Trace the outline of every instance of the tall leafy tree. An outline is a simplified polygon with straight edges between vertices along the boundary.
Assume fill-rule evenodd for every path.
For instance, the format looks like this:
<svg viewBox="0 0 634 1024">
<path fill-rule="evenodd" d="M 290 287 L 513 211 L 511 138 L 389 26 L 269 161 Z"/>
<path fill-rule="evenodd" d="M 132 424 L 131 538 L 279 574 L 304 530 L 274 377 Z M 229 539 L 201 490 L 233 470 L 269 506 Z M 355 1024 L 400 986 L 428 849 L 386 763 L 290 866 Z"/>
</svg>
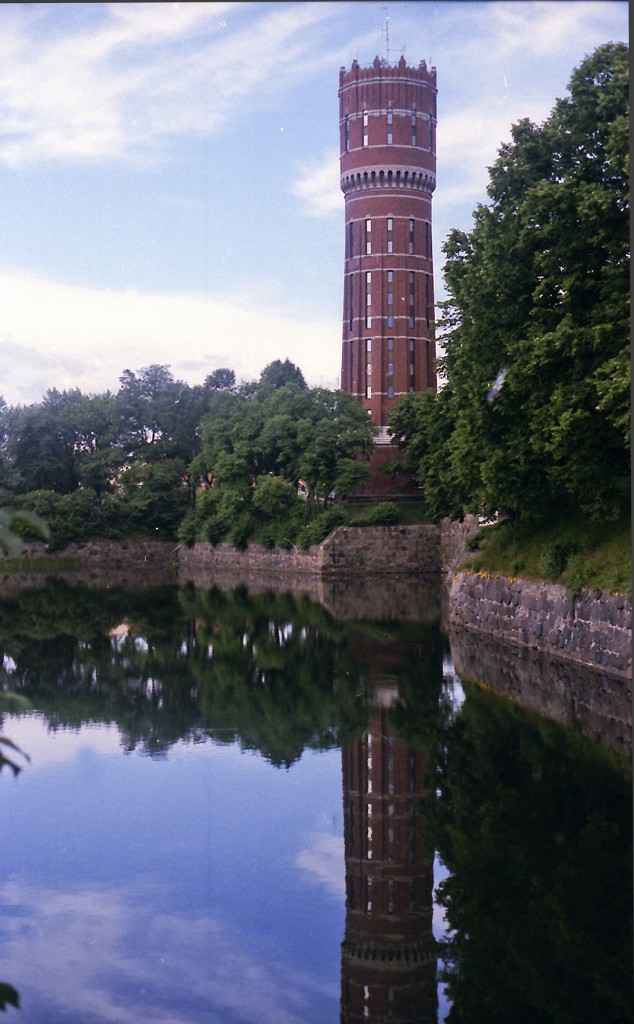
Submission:
<svg viewBox="0 0 634 1024">
<path fill-rule="evenodd" d="M 300 526 L 296 494 L 301 480 L 308 494 L 304 509 L 307 518 L 329 506 L 332 493 L 346 494 L 364 479 L 368 469 L 362 457 L 370 444 L 374 431 L 368 412 L 352 396 L 344 392 L 307 388 L 298 368 L 277 362 L 264 370 L 260 380 L 231 391 L 218 391 L 210 401 L 201 429 L 201 449 L 190 465 L 190 476 L 204 489 L 197 499 L 196 513 L 187 520 L 184 539 L 198 538 L 215 542 L 225 538 L 241 547 L 253 536 L 266 543 L 290 543 Z"/>
<path fill-rule="evenodd" d="M 512 126 L 511 141 L 501 147 L 496 163 L 490 169 L 489 204 L 476 207 L 472 231 L 452 231 L 445 242 L 447 298 L 442 324 L 446 354 L 441 364 L 449 389 L 447 397 L 398 408 L 393 422 L 421 477 L 430 480 L 430 502 L 449 515 L 459 506 L 462 510 L 537 516 L 557 505 L 575 505 L 592 517 L 616 517 L 623 511 L 629 492 L 629 162 L 625 127 L 628 122 L 628 53 L 626 45 L 610 43 L 600 47 L 573 72 L 566 97 L 557 101 L 549 118 L 540 127 L 525 119 Z M 428 406 L 438 409 L 440 435 Z"/>
</svg>

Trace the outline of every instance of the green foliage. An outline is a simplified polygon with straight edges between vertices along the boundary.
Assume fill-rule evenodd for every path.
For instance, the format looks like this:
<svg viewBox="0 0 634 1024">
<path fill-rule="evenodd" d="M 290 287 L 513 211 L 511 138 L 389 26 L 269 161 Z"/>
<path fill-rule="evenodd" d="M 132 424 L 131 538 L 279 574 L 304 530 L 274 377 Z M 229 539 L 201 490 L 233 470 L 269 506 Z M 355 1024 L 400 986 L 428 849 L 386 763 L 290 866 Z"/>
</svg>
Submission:
<svg viewBox="0 0 634 1024">
<path fill-rule="evenodd" d="M 234 371 L 222 367 L 208 374 L 203 385 L 192 387 L 174 378 L 168 366 L 154 364 L 138 371 L 124 370 L 117 393 L 84 397 L 78 389 L 62 393 L 51 389 L 40 404 L 12 409 L 0 398 L 0 496 L 21 515 L 20 533 L 35 528 L 39 517 L 49 523 L 51 549 L 95 538 L 154 537 L 192 543 L 198 540 L 222 541 L 242 547 L 251 541 L 269 546 L 291 546 L 303 524 L 328 507 L 334 497 L 350 493 L 368 478 L 367 454 L 375 429 L 367 412 L 350 394 L 322 389 L 308 389 L 301 370 L 288 360 L 275 360 L 263 370 L 259 380 L 236 385 Z M 307 500 L 300 504 L 297 494 L 300 483 Z"/>
<path fill-rule="evenodd" d="M 477 561 L 469 560 L 470 568 L 511 576 L 521 575 L 528 578 L 543 579 L 568 586 L 575 590 L 585 587 L 607 590 L 624 594 L 631 594 L 631 527 L 629 518 L 615 524 L 589 523 L 586 517 L 577 511 L 564 509 L 558 515 L 552 514 L 541 521 L 502 522 L 496 525 L 483 527 L 475 536 L 480 538 Z"/>
<path fill-rule="evenodd" d="M 277 359 L 266 366 L 261 373 L 259 384 L 260 391 L 268 390 L 270 389 L 274 390 L 289 384 L 293 384 L 303 390 L 307 387 L 305 379 L 300 369 L 288 359 L 284 361 Z"/>
<path fill-rule="evenodd" d="M 570 555 L 578 553 L 577 544 L 573 541 L 564 541 L 558 540 L 545 545 L 541 553 L 538 563 L 538 569 L 541 575 L 550 579 L 559 577 L 565 569 L 568 563 Z"/>
<path fill-rule="evenodd" d="M 179 526 L 188 508 L 189 494 L 185 481 L 185 467 L 181 459 L 166 459 L 158 461 L 135 462 L 121 476 L 121 495 L 124 508 L 126 529 L 129 536 L 152 537 L 159 539 L 171 539 L 176 537 Z"/>
<path fill-rule="evenodd" d="M 439 330 L 446 356 L 439 363 L 447 385 L 436 395 L 411 395 L 398 405 L 390 423 L 417 478 L 424 483 L 428 513 L 456 518 L 466 512 L 529 518 L 571 503 L 592 520 L 617 520 L 629 506 L 630 440 L 629 287 L 629 161 L 624 126 L 628 120 L 628 47 L 609 43 L 596 49 L 572 74 L 567 97 L 557 100 L 550 117 L 540 127 L 525 119 L 512 126 L 512 141 L 502 146 L 489 178 L 489 204 L 477 206 L 471 232 L 451 231 L 444 248 L 447 257 L 444 273 L 449 296 Z"/>
<path fill-rule="evenodd" d="M 344 508 L 340 506 L 333 506 L 314 517 L 310 523 L 302 527 L 297 538 L 298 546 L 304 549 L 322 542 L 333 530 L 347 522 L 347 515 Z"/>
<path fill-rule="evenodd" d="M 50 535 L 50 528 L 43 518 L 31 510 L 0 508 L 0 547 L 8 555 L 19 555 L 23 548 L 23 538 L 30 535 L 47 540 Z"/>
<path fill-rule="evenodd" d="M 485 535 L 485 531 L 479 530 L 467 537 L 465 543 L 465 548 L 467 552 L 473 552 L 478 551 Z"/>
<path fill-rule="evenodd" d="M 348 494 L 367 478 L 368 468 L 363 458 L 375 432 L 367 412 L 352 396 L 342 392 L 306 388 L 291 365 L 275 363 L 264 372 L 260 384 L 217 396 L 201 426 L 201 450 L 190 466 L 190 477 L 206 486 L 197 496 L 194 538 L 216 543 L 223 540 L 242 548 L 249 540 L 266 546 L 317 543 L 331 530 L 321 518 L 336 495 Z M 300 485 L 306 497 L 303 502 L 297 497 Z M 191 518 L 187 526 L 187 538 L 192 537 Z M 311 519 L 320 523 L 311 528 Z"/>
<path fill-rule="evenodd" d="M 197 534 L 196 519 L 196 514 L 195 509 L 189 508 L 181 522 L 177 532 L 177 540 L 189 547 L 193 546 L 196 541 Z"/>
<path fill-rule="evenodd" d="M 363 514 L 356 516 L 352 525 L 359 526 L 392 525 L 397 524 L 400 520 L 400 510 L 398 504 L 392 501 L 383 501 L 375 505 Z"/>
<path fill-rule="evenodd" d="M 446 914 L 448 932 L 438 949 L 444 964 L 440 973 L 453 1004 L 447 1020 L 488 1024 L 492 1021 L 538 1021 L 550 1024 L 593 1024 L 597 1021 L 631 1022 L 632 997 L 631 772 L 625 757 L 618 766 L 598 745 L 522 709 L 516 703 L 465 683 L 466 701 L 443 737 L 434 789 L 437 795 L 429 815 L 429 836 L 449 874 L 438 886 L 438 900 Z"/>
<path fill-rule="evenodd" d="M 250 504 L 251 504 L 249 491 L 242 492 L 228 487 L 221 487 L 201 493 L 196 506 L 196 528 L 197 538 L 215 545 L 224 540 L 228 541 L 233 537 L 240 538 L 245 535 L 245 528 L 251 520 Z"/>
<path fill-rule="evenodd" d="M 11 1006 L 18 1009 L 20 1008 L 19 994 L 14 987 L 7 983 L 0 983 L 0 1010 L 5 1011 L 8 1006 Z"/>
</svg>

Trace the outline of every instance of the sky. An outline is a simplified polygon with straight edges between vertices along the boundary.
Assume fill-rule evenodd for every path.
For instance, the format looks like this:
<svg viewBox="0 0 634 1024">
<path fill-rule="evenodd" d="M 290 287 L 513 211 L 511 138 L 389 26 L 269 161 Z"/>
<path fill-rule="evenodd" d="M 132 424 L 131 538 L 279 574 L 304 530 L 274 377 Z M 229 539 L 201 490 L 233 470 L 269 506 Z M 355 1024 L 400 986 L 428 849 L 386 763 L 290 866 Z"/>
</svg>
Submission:
<svg viewBox="0 0 634 1024">
<path fill-rule="evenodd" d="M 273 359 L 289 359 L 301 368 L 309 386 L 339 387 L 343 264 L 343 198 L 339 184 L 338 69 L 381 59 L 436 66 L 438 79 L 437 179 L 433 208 L 436 299 L 444 299 L 442 244 L 452 229 L 469 230 L 476 205 L 487 202 L 488 171 L 514 123 L 524 117 L 541 124 L 566 91 L 572 70 L 601 43 L 628 40 L 627 0 L 320 2 L 158 3 L 34 3 L 0 5 L 0 350 L 2 361 L 0 393 L 9 405 L 38 403 L 49 389 L 79 388 L 86 395 L 118 390 L 120 375 L 157 363 L 168 366 L 175 378 L 195 385 L 220 366 L 233 369 L 239 381 L 255 380 Z"/>
</svg>

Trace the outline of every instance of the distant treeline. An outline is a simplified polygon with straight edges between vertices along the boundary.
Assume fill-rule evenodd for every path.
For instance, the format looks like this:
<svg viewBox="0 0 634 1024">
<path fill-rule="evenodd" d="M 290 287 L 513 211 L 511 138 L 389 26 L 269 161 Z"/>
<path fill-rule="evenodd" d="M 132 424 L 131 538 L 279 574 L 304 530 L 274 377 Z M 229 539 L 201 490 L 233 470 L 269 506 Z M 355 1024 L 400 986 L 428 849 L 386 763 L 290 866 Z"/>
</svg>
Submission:
<svg viewBox="0 0 634 1024">
<path fill-rule="evenodd" d="M 119 392 L 86 396 L 78 389 L 61 392 L 50 389 L 39 404 L 1 408 L 0 499 L 3 506 L 35 512 L 49 525 L 52 547 L 96 537 L 227 540 L 240 547 L 252 538 L 268 545 L 312 542 L 330 528 L 329 509 L 332 493 L 347 494 L 368 476 L 367 460 L 358 457 L 371 447 L 374 429 L 366 411 L 350 394 L 324 389 L 309 389 L 300 370 L 289 361 L 275 361 L 265 368 L 258 381 L 237 384 L 232 369 L 217 369 L 198 387 L 174 379 L 168 366 L 154 365 L 121 375 Z"/>
</svg>

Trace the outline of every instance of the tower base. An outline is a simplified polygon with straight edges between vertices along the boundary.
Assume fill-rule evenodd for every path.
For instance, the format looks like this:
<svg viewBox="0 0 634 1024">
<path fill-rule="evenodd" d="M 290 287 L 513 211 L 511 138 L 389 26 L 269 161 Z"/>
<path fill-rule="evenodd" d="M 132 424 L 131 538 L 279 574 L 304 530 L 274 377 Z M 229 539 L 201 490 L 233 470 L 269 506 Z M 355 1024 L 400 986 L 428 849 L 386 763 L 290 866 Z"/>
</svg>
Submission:
<svg viewBox="0 0 634 1024">
<path fill-rule="evenodd" d="M 356 491 L 354 497 L 366 500 L 388 500 L 400 497 L 422 497 L 422 488 L 413 477 L 402 469 L 398 472 L 398 467 L 402 465 L 402 454 L 396 445 L 390 442 L 389 438 L 380 433 L 374 444 L 370 459 L 370 477 L 367 483 Z"/>
</svg>

